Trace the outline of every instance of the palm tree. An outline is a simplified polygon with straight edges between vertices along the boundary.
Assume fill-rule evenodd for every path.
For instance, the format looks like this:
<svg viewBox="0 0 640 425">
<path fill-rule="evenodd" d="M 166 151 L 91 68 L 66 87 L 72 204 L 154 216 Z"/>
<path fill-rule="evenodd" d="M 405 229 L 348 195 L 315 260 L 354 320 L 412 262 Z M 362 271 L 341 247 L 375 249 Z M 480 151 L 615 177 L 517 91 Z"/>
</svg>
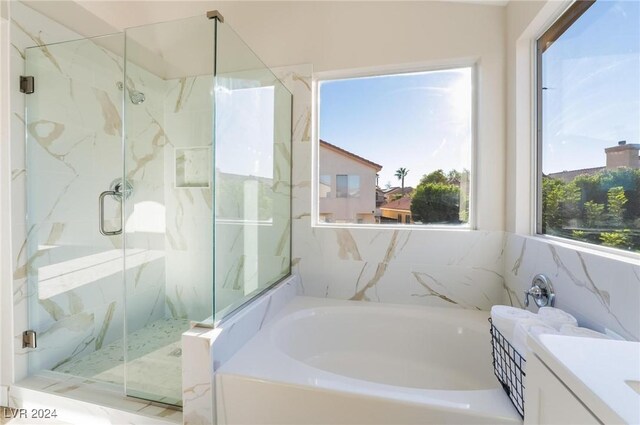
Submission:
<svg viewBox="0 0 640 425">
<path fill-rule="evenodd" d="M 404 180 L 407 175 L 409 171 L 408 169 L 402 167 L 397 170 L 396 171 L 395 175 L 400 181 L 401 179 L 401 185 L 402 189 L 401 192 L 401 196 L 404 196 Z"/>
</svg>

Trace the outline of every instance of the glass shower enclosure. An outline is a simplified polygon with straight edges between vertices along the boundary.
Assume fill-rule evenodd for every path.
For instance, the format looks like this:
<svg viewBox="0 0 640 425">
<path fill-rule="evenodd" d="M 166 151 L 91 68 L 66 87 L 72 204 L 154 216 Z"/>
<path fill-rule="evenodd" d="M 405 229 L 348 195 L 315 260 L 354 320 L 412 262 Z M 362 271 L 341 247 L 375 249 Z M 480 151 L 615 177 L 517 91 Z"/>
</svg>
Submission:
<svg viewBox="0 0 640 425">
<path fill-rule="evenodd" d="M 290 273 L 291 227 L 291 94 L 230 27 L 212 15 L 131 28 L 123 33 L 28 48 L 25 75 L 34 77 L 35 92 L 26 95 L 27 203 L 27 240 L 30 328 L 37 335 L 37 346 L 28 351 L 30 373 L 87 378 L 126 395 L 179 406 L 181 402 L 181 334 L 192 326 L 213 326 Z"/>
</svg>

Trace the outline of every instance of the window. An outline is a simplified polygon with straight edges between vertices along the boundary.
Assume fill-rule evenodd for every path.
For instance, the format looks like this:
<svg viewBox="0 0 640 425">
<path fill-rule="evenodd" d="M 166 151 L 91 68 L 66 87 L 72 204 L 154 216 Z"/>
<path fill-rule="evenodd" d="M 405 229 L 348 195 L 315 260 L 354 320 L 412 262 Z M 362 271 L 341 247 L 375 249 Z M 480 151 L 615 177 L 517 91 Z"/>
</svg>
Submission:
<svg viewBox="0 0 640 425">
<path fill-rule="evenodd" d="M 577 1 L 537 41 L 538 161 L 538 233 L 551 235 L 640 253 L 640 79 L 640 1 Z"/>
<path fill-rule="evenodd" d="M 473 67 L 463 67 L 419 72 L 328 80 L 319 82 L 319 156 L 318 189 L 319 214 L 332 214 L 336 223 L 367 224 L 415 224 L 466 225 L 469 219 L 469 196 L 471 160 L 473 97 L 472 85 Z M 335 197 L 327 196 L 327 176 L 335 176 Z"/>
<path fill-rule="evenodd" d="M 360 176 L 354 175 L 336 175 L 336 197 L 341 198 L 354 198 L 359 196 L 360 190 Z"/>
<path fill-rule="evenodd" d="M 348 196 L 348 176 L 346 175 L 337 175 L 336 178 L 336 194 L 337 198 L 347 198 Z"/>
</svg>

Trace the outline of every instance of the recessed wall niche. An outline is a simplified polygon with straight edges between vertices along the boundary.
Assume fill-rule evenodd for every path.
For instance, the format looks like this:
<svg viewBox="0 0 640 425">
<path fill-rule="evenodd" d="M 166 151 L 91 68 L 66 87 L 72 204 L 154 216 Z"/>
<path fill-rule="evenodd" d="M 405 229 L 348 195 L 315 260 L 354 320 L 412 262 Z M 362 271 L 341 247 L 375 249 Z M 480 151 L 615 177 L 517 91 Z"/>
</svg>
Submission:
<svg viewBox="0 0 640 425">
<path fill-rule="evenodd" d="M 189 148 L 175 148 L 175 181 L 178 188 L 210 187 L 210 147 L 191 147 Z"/>
</svg>

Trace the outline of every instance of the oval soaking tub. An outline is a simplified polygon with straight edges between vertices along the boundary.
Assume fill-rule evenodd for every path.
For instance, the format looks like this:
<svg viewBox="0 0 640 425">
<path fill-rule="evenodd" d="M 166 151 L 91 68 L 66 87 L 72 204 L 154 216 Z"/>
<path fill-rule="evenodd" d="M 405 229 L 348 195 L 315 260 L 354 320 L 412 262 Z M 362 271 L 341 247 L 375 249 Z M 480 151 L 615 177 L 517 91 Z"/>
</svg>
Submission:
<svg viewBox="0 0 640 425">
<path fill-rule="evenodd" d="M 216 372 L 216 399 L 219 424 L 258 424 L 262 423 L 295 424 L 402 424 L 431 424 L 454 423 L 485 424 L 522 423 L 520 418 L 494 376 L 491 361 L 488 313 L 460 309 L 380 304 L 301 297 L 296 297 L 266 326 Z"/>
</svg>

